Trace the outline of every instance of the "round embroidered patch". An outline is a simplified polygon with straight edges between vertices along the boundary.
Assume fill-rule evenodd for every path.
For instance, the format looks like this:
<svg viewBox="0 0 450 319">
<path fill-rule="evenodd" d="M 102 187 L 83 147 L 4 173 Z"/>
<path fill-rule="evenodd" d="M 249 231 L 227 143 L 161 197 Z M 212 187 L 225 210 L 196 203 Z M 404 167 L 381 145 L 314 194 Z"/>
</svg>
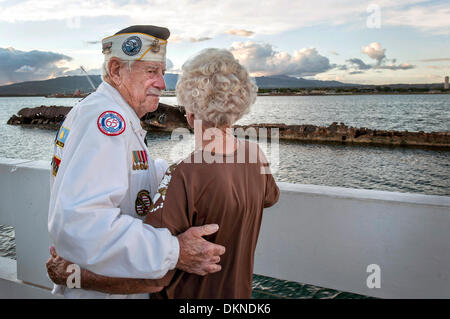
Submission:
<svg viewBox="0 0 450 319">
<path fill-rule="evenodd" d="M 124 131 L 126 126 L 125 122 L 123 118 L 119 113 L 112 111 L 106 111 L 99 116 L 97 123 L 99 130 L 103 133 L 109 136 L 114 136 L 122 134 Z"/>
<path fill-rule="evenodd" d="M 141 190 L 137 195 L 137 197 L 135 203 L 135 207 L 136 213 L 140 216 L 145 216 L 150 210 L 152 203 L 149 192 L 146 190 Z"/>
<path fill-rule="evenodd" d="M 125 54 L 129 56 L 133 56 L 139 53 L 142 47 L 142 43 L 141 39 L 137 36 L 132 36 L 130 37 L 129 37 L 124 41 L 122 45 L 122 49 Z"/>
</svg>

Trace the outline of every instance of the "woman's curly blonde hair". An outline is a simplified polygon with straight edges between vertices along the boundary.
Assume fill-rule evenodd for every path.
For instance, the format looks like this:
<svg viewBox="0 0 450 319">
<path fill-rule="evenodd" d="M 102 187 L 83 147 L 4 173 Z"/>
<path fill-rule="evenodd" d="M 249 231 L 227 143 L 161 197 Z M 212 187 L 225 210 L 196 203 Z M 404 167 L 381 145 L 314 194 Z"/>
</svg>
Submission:
<svg viewBox="0 0 450 319">
<path fill-rule="evenodd" d="M 237 61 L 229 51 L 222 49 L 215 49 L 211 48 L 203 50 L 197 55 L 185 62 L 182 68 L 182 73 L 178 80 L 176 88 L 178 103 L 186 108 L 186 111 L 194 114 L 196 118 L 207 122 L 216 127 L 230 126 L 250 111 L 250 106 L 255 102 L 258 88 L 246 69 Z"/>
</svg>

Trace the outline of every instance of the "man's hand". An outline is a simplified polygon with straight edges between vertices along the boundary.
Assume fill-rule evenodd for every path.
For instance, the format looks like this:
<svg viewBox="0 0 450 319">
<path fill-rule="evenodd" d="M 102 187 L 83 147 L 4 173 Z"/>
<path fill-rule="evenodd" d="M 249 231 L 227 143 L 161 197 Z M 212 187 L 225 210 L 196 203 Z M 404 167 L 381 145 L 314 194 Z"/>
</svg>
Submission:
<svg viewBox="0 0 450 319">
<path fill-rule="evenodd" d="M 161 291 L 164 287 L 156 287 L 152 279 L 138 279 L 120 278 L 108 277 L 97 274 L 94 273 L 82 268 L 81 271 L 81 288 L 88 290 L 93 290 L 105 293 L 114 294 L 132 294 L 155 293 Z M 67 267 L 72 264 L 72 263 L 57 255 L 54 247 L 50 247 L 50 252 L 51 256 L 46 263 L 48 275 L 55 284 L 67 286 L 67 279 L 71 273 L 67 272 Z"/>
<path fill-rule="evenodd" d="M 199 275 L 204 275 L 217 272 L 221 270 L 221 266 L 217 264 L 221 261 L 219 256 L 225 253 L 225 247 L 211 243 L 202 238 L 202 236 L 210 235 L 214 233 L 219 229 L 219 225 L 212 224 L 198 227 L 192 227 L 183 233 L 177 236 L 179 242 L 180 250 L 178 262 L 176 268 L 180 269 L 187 272 Z"/>
<path fill-rule="evenodd" d="M 47 271 L 50 278 L 55 284 L 62 285 L 66 286 L 67 278 L 71 273 L 67 272 L 67 267 L 72 264 L 72 263 L 64 259 L 57 254 L 55 248 L 50 246 L 50 252 L 51 256 L 46 263 Z"/>
</svg>

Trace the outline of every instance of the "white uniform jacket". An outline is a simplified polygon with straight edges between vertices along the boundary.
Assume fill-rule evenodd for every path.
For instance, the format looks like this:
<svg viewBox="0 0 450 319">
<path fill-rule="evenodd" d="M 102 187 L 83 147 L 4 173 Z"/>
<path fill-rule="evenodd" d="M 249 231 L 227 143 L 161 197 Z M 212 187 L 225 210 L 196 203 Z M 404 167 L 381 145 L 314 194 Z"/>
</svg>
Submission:
<svg viewBox="0 0 450 319">
<path fill-rule="evenodd" d="M 96 91 L 75 106 L 68 114 L 55 139 L 55 152 L 52 162 L 51 195 L 49 207 L 48 226 L 51 239 L 59 255 L 81 267 L 102 275 L 116 277 L 156 279 L 164 276 L 168 270 L 175 268 L 179 254 L 179 242 L 167 229 L 156 229 L 143 223 L 142 221 L 168 164 L 162 160 L 153 161 L 144 142 L 146 131 L 142 129 L 139 119 L 134 111 L 110 84 L 103 82 Z M 64 293 L 66 297 L 83 297 L 92 298 L 123 297 L 82 290 L 65 288 Z M 126 297 L 140 297 L 130 295 Z"/>
</svg>

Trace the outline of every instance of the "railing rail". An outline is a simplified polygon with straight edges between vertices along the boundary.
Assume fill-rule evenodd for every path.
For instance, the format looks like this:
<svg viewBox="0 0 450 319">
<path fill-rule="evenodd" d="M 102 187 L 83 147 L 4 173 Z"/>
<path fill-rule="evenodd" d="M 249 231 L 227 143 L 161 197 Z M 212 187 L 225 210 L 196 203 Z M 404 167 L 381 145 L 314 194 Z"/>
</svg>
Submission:
<svg viewBox="0 0 450 319">
<path fill-rule="evenodd" d="M 255 259 L 255 273 L 263 275 L 345 291 L 383 298 L 450 298 L 450 197 L 309 185 L 279 183 L 281 194 L 279 203 L 265 211 Z M 16 235 L 17 281 L 26 286 L 25 282 L 39 286 L 50 287 L 44 265 L 48 255 L 49 238 L 47 230 L 47 214 L 48 208 L 50 163 L 43 161 L 33 161 L 0 158 L 0 224 L 14 225 Z M 380 288 L 368 288 L 366 279 L 372 274 L 366 270 L 368 266 L 374 264 L 380 267 Z M 5 295 L 5 283 L 4 277 L 0 282 L 0 295 Z"/>
</svg>

